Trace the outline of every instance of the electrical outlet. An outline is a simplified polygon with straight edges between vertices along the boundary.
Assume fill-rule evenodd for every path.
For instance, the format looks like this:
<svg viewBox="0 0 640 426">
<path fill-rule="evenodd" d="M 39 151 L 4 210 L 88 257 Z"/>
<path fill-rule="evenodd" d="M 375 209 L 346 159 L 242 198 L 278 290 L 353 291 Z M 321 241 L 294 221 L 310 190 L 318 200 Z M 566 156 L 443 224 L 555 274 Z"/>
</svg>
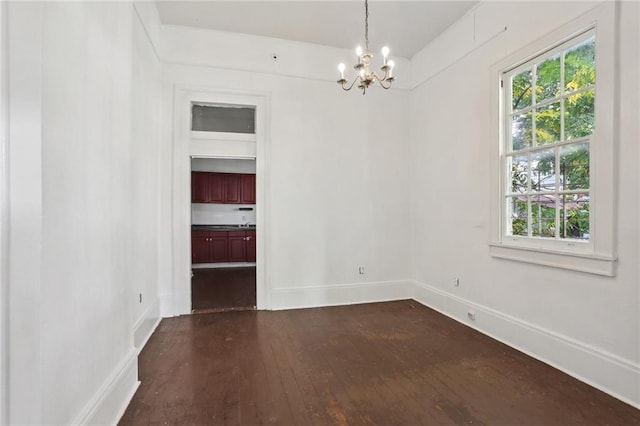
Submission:
<svg viewBox="0 0 640 426">
<path fill-rule="evenodd" d="M 476 315 L 475 311 L 470 310 L 467 314 L 468 319 L 475 321 L 476 317 Z"/>
<path fill-rule="evenodd" d="M 460 286 L 460 280 L 457 276 L 456 278 L 454 278 L 453 282 L 453 286 L 458 287 Z"/>
<path fill-rule="evenodd" d="M 139 303 L 142 303 L 142 293 L 139 293 Z"/>
<path fill-rule="evenodd" d="M 360 266 L 358 269 L 359 276 L 360 275 L 364 275 L 365 273 L 365 268 L 364 266 Z"/>
</svg>

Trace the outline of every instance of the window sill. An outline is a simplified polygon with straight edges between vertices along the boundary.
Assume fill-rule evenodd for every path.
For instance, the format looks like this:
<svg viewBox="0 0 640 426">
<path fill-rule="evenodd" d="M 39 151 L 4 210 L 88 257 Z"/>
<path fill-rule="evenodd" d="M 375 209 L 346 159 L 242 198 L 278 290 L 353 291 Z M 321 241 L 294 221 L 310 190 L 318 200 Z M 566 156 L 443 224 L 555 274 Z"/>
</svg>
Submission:
<svg viewBox="0 0 640 426">
<path fill-rule="evenodd" d="M 581 253 L 574 253 L 518 246 L 514 246 L 498 243 L 490 243 L 490 255 L 494 257 L 511 260 L 588 273 L 605 276 L 614 277 L 616 273 L 616 264 L 617 258 L 615 257 Z"/>
</svg>

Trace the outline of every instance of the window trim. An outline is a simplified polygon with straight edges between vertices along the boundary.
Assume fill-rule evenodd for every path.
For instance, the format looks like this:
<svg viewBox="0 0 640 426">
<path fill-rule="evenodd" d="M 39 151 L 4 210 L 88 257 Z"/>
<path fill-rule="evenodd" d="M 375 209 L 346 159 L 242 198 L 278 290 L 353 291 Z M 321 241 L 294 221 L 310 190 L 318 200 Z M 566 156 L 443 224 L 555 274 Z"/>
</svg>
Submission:
<svg viewBox="0 0 640 426">
<path fill-rule="evenodd" d="M 615 24 L 617 8 L 614 2 L 605 2 L 579 17 L 511 54 L 491 67 L 491 118 L 492 122 L 491 165 L 491 231 L 489 245 L 490 255 L 494 257 L 608 276 L 615 276 L 616 252 L 616 188 L 615 157 L 617 141 L 617 102 L 619 90 L 617 86 Z M 504 169 L 503 154 L 506 148 L 505 137 L 505 102 L 504 89 L 500 83 L 504 74 L 516 70 L 538 56 L 556 51 L 569 41 L 590 32 L 596 35 L 596 81 L 597 93 L 595 109 L 596 129 L 590 139 L 590 242 L 571 240 L 551 240 L 540 238 L 511 236 L 505 235 L 506 210 L 504 206 L 506 177 Z"/>
</svg>

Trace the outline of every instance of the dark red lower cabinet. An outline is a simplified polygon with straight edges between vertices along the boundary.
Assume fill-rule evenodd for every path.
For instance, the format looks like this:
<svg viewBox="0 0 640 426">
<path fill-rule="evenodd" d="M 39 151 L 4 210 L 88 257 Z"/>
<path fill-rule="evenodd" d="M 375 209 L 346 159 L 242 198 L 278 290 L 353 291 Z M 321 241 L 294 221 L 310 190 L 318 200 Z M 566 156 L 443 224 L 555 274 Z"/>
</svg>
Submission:
<svg viewBox="0 0 640 426">
<path fill-rule="evenodd" d="M 222 231 L 206 231 L 194 230 L 192 233 L 192 264 L 205 263 L 246 262 L 256 262 L 256 230 Z"/>
</svg>

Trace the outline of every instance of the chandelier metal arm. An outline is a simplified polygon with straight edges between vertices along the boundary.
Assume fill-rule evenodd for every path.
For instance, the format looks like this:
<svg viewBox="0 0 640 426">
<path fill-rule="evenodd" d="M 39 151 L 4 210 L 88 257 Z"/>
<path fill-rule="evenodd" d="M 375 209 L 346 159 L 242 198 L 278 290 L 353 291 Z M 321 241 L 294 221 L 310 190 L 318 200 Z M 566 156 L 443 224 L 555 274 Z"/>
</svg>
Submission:
<svg viewBox="0 0 640 426">
<path fill-rule="evenodd" d="M 358 80 L 357 78 L 353 80 L 351 84 L 348 88 L 345 87 L 345 83 L 347 83 L 347 80 L 340 80 L 337 82 L 341 83 L 342 88 L 344 91 L 348 91 L 352 89 L 355 84 Z"/>
<path fill-rule="evenodd" d="M 385 71 L 385 74 L 382 79 L 375 73 L 372 73 L 373 76 L 385 90 L 387 90 L 391 88 L 393 80 L 395 80 L 394 76 L 390 78 L 387 77 L 387 73 Z M 386 87 L 384 84 L 386 81 L 388 84 Z"/>
</svg>

